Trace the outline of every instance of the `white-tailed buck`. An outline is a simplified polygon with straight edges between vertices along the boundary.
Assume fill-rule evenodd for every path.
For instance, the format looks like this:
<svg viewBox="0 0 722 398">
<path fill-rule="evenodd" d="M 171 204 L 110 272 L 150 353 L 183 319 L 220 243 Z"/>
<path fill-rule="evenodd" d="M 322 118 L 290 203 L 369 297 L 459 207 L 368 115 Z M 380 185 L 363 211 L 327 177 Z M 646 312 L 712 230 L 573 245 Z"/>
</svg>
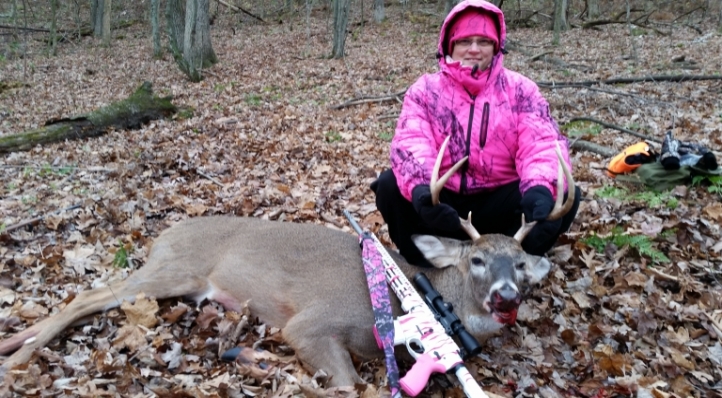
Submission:
<svg viewBox="0 0 722 398">
<path fill-rule="evenodd" d="M 169 228 L 155 240 L 145 265 L 125 280 L 111 286 L 82 292 L 60 312 L 0 342 L 0 356 L 15 351 L 2 362 L 3 371 L 30 360 L 34 351 L 44 346 L 67 327 L 88 315 L 119 306 L 123 300 L 133 301 L 138 293 L 159 299 L 182 296 L 198 301 L 208 299 L 217 301 L 229 310 L 240 311 L 242 304 L 248 300 L 251 312 L 270 326 L 282 328 L 283 338 L 295 351 L 301 362 L 311 371 L 322 369 L 331 376 L 329 384 L 340 386 L 363 382 L 356 372 L 350 354 L 366 359 L 382 357 L 383 353 L 377 346 L 372 329 L 374 319 L 357 237 L 350 234 L 316 225 L 266 221 L 258 219 L 216 216 L 188 219 Z M 417 236 L 413 240 L 436 269 L 423 269 L 410 265 L 392 251 L 393 258 L 409 279 L 422 269 L 445 300 L 454 304 L 455 312 L 470 333 L 480 340 L 507 324 L 514 323 L 520 300 L 519 285 L 539 282 L 550 270 L 549 260 L 525 253 L 516 239 L 501 235 L 480 235 L 465 221 L 464 228 L 473 237 L 469 242 L 431 236 Z M 569 185 L 569 198 L 563 207 L 559 200 L 551 217 L 561 217 L 572 206 L 574 190 L 572 177 L 557 152 Z M 393 316 L 404 314 L 396 301 Z M 558 193 L 561 198 L 563 179 L 559 178 Z M 516 238 L 523 240 L 525 225 Z M 436 184 L 437 192 L 444 182 Z"/>
</svg>

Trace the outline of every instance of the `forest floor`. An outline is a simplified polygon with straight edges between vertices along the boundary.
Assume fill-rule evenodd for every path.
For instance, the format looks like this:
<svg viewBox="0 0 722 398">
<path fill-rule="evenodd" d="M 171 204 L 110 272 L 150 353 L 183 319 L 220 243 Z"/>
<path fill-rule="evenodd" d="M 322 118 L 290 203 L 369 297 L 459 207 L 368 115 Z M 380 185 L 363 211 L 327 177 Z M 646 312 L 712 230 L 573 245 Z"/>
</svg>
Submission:
<svg viewBox="0 0 722 398">
<path fill-rule="evenodd" d="M 77 292 L 124 277 L 142 265 L 154 236 L 180 219 L 219 213 L 321 224 L 351 232 L 341 211 L 350 210 L 362 224 L 390 243 L 369 185 L 388 164 L 388 149 L 401 103 L 395 99 L 333 109 L 351 98 L 398 94 L 423 73 L 434 72 L 438 22 L 421 13 L 406 18 L 390 9 L 390 19 L 381 24 L 351 25 L 345 60 L 326 59 L 331 47 L 328 19 L 314 16 L 309 26 L 300 16 L 280 24 L 236 23 L 229 17 L 218 19 L 212 28 L 214 48 L 220 60 L 198 84 L 187 82 L 169 55 L 154 61 L 148 27 L 136 26 L 116 32 L 111 49 L 90 38 L 61 45 L 55 58 L 31 35 L 28 58 L 0 61 L 0 136 L 39 127 L 47 120 L 74 116 L 124 98 L 146 80 L 159 95 L 170 95 L 183 110 L 171 120 L 157 120 L 133 131 L 111 131 L 97 138 L 48 145 L 0 156 L 0 340 L 62 308 Z M 722 240 L 720 236 L 722 180 L 680 185 L 660 192 L 608 178 L 603 171 L 609 159 L 588 151 L 572 149 L 573 173 L 584 197 L 576 221 L 549 255 L 555 266 L 547 279 L 525 299 L 517 325 L 493 337 L 469 366 L 485 390 L 505 396 L 660 397 L 712 396 L 722 389 Z M 162 396 L 305 395 L 317 386 L 313 378 L 302 371 L 275 331 L 255 322 L 241 334 L 241 343 L 264 350 L 263 363 L 242 365 L 219 362 L 217 354 L 242 317 L 208 301 L 199 308 L 164 299 L 156 313 L 163 321 L 147 329 L 139 342 L 121 333 L 127 311 L 113 310 L 97 315 L 88 326 L 67 331 L 23 368 L 6 374 L 0 395 L 143 396 L 151 391 Z M 505 66 L 540 82 L 572 82 L 627 77 L 692 74 L 721 76 L 722 38 L 710 24 L 697 31 L 683 25 L 658 24 L 659 31 L 615 25 L 565 32 L 555 48 L 550 31 L 515 28 L 508 33 L 516 49 L 505 56 Z M 722 79 L 679 82 L 655 82 L 563 88 L 541 88 L 557 121 L 571 140 L 584 139 L 618 152 L 640 139 L 620 131 L 570 119 L 589 116 L 661 140 L 668 129 L 678 138 L 722 150 Z M 362 396 L 382 396 L 383 364 L 359 364 L 361 374 L 372 384 Z M 436 397 L 464 395 L 440 376 L 433 378 L 425 394 Z M 327 396 L 356 396 L 350 389 L 329 389 Z M 555 60 L 530 60 L 531 55 L 548 51 Z M 19 228 L 13 227 L 37 217 L 42 219 Z"/>
</svg>

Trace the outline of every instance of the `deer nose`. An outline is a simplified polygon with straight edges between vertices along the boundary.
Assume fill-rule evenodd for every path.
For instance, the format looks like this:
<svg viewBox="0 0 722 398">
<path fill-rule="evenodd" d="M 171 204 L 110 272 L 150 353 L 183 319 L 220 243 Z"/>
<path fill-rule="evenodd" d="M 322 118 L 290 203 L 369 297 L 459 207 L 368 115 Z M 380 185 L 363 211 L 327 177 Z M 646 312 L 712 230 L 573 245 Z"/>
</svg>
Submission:
<svg viewBox="0 0 722 398">
<path fill-rule="evenodd" d="M 519 307 L 521 300 L 521 296 L 517 290 L 507 283 L 493 293 L 491 299 L 492 307 L 498 311 L 504 312 L 513 310 Z"/>
</svg>

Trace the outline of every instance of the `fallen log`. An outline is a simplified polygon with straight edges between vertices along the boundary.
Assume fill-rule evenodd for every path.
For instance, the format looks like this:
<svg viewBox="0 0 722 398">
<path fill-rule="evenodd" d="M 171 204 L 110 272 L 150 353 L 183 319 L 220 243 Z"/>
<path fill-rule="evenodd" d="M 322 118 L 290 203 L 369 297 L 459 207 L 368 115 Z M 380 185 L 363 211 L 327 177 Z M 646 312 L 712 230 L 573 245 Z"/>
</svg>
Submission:
<svg viewBox="0 0 722 398">
<path fill-rule="evenodd" d="M 14 134 L 0 137 L 0 153 L 28 150 L 38 145 L 68 140 L 87 138 L 99 136 L 105 133 L 111 127 L 122 130 L 139 128 L 143 123 L 170 116 L 178 110 L 171 102 L 172 97 L 165 97 L 161 98 L 153 95 L 151 82 L 144 82 L 135 92 L 125 99 L 111 104 L 86 114 L 68 118 L 57 119 L 46 122 L 45 126 L 18 134 Z"/>
</svg>

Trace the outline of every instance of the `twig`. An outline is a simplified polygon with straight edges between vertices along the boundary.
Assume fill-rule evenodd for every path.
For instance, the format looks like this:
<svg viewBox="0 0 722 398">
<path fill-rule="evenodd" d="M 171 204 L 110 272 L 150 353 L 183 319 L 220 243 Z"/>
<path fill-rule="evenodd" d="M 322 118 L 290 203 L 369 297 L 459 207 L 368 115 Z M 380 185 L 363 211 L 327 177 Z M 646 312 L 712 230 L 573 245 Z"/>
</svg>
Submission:
<svg viewBox="0 0 722 398">
<path fill-rule="evenodd" d="M 7 233 L 14 230 L 18 229 L 30 224 L 43 220 L 48 214 L 36 217 L 8 227 L 0 233 Z M 80 203 L 72 206 L 49 213 L 49 215 L 56 214 L 66 211 L 72 210 L 81 207 Z"/>
<path fill-rule="evenodd" d="M 716 334 L 719 341 L 722 342 L 722 325 L 713 318 L 708 312 L 704 311 L 703 312 L 703 313 L 710 321 L 715 329 Z"/>
<path fill-rule="evenodd" d="M 72 170 L 94 172 L 113 172 L 117 170 L 98 166 L 93 166 L 85 168 L 81 168 L 76 166 L 47 166 L 25 165 L 0 165 L 0 168 L 13 169 L 25 169 L 27 168 L 32 169 L 36 169 L 67 170 Z"/>
<path fill-rule="evenodd" d="M 623 127 L 605 122 L 598 119 L 593 118 L 589 117 L 575 117 L 571 119 L 570 118 L 570 122 L 579 121 L 586 121 L 596 123 L 608 128 L 620 131 L 634 136 L 642 139 L 649 142 L 653 142 L 661 144 L 662 141 L 631 130 L 627 129 Z"/>
<path fill-rule="evenodd" d="M 676 282 L 679 280 L 677 277 L 664 273 L 652 267 L 648 267 L 647 270 L 652 273 L 659 277 L 664 279 L 669 280 Z"/>
<path fill-rule="evenodd" d="M 209 180 L 222 188 L 225 188 L 225 185 L 221 182 L 213 177 L 205 173 L 198 169 L 194 170 L 201 176 Z"/>
</svg>

